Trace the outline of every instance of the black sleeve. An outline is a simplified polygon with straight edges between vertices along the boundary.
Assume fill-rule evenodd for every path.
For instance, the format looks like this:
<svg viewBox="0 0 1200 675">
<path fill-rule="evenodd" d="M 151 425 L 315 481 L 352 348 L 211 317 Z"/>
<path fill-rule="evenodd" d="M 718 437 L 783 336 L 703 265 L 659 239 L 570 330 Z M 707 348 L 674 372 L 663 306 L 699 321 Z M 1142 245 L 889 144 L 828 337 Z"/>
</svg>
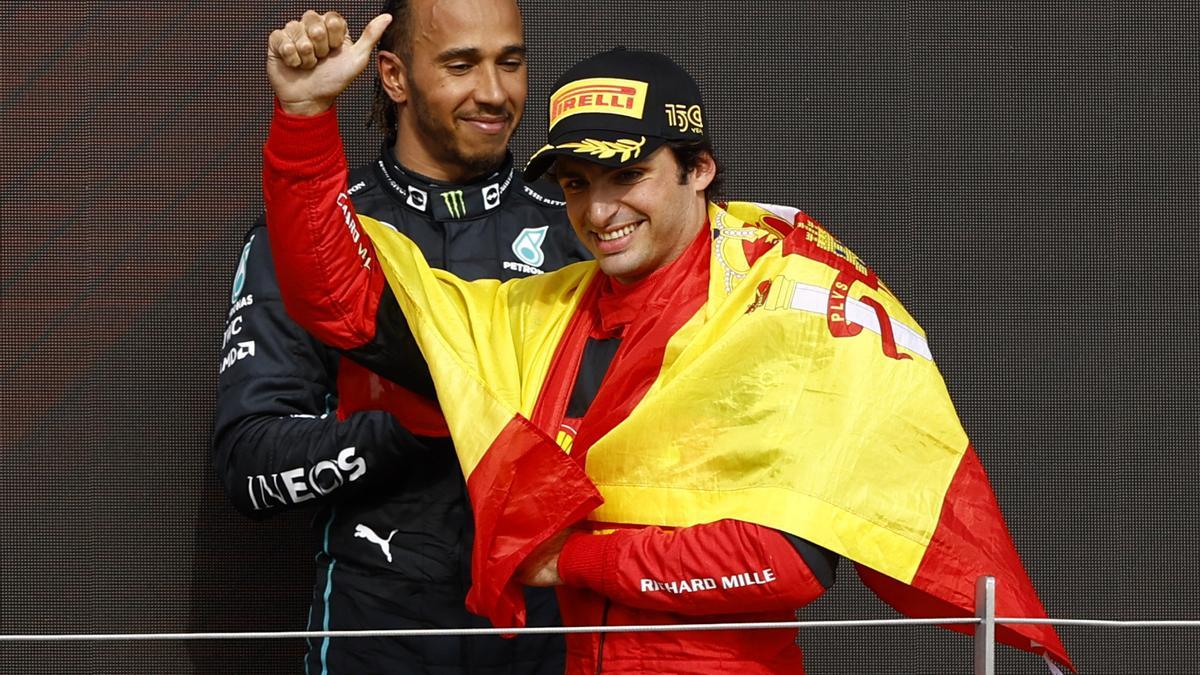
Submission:
<svg viewBox="0 0 1200 675">
<path fill-rule="evenodd" d="M 375 338 L 363 346 L 343 351 L 345 355 L 377 374 L 429 399 L 437 400 L 436 390 L 429 369 L 396 298 L 390 286 L 385 284 L 377 313 Z"/>
<path fill-rule="evenodd" d="M 236 273 L 222 345 L 212 443 L 214 468 L 238 511 L 258 519 L 292 506 L 342 498 L 382 485 L 385 490 L 413 454 L 424 452 L 424 447 L 386 412 L 365 410 L 339 422 L 335 414 L 338 353 L 320 344 L 287 316 L 281 301 L 271 260 L 266 229 L 261 224 L 248 233 Z"/>
<path fill-rule="evenodd" d="M 827 589 L 832 587 L 835 582 L 837 565 L 840 559 L 838 555 L 807 540 L 783 531 L 779 531 L 798 553 L 819 583 Z"/>
</svg>

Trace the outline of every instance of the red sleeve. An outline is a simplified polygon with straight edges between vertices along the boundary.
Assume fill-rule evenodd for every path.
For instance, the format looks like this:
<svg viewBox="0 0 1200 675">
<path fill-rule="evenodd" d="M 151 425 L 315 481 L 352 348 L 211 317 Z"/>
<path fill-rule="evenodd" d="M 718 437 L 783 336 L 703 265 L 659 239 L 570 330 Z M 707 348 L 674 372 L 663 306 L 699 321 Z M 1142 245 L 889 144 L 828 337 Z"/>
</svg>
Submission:
<svg viewBox="0 0 1200 675">
<path fill-rule="evenodd" d="M 268 137 L 264 147 L 263 188 L 271 250 L 286 311 L 295 321 L 327 345 L 348 350 L 371 342 L 375 335 L 376 313 L 385 283 L 372 246 L 357 218 L 347 193 L 347 166 L 334 108 L 315 116 L 289 115 L 276 103 Z"/>
<path fill-rule="evenodd" d="M 687 615 L 736 614 L 800 608 L 826 591 L 789 541 L 776 530 L 736 520 L 721 521 L 668 531 L 653 527 L 617 531 L 611 534 L 576 534 L 569 537 L 559 557 L 558 571 L 565 585 L 587 588 L 628 606 Z"/>
</svg>

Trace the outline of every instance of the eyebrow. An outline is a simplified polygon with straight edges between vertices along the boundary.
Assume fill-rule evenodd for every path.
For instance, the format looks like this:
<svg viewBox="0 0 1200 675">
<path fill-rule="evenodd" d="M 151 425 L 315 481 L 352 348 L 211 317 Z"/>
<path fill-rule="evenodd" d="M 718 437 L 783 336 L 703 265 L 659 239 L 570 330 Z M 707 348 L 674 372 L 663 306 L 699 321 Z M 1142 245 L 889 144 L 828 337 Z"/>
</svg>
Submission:
<svg viewBox="0 0 1200 675">
<path fill-rule="evenodd" d="M 479 59 L 482 53 L 480 49 L 476 47 L 454 47 L 446 50 L 437 55 L 437 60 L 442 62 L 461 58 L 468 59 Z M 501 49 L 501 56 L 526 55 L 526 49 L 524 45 L 516 44 L 508 45 Z"/>
</svg>

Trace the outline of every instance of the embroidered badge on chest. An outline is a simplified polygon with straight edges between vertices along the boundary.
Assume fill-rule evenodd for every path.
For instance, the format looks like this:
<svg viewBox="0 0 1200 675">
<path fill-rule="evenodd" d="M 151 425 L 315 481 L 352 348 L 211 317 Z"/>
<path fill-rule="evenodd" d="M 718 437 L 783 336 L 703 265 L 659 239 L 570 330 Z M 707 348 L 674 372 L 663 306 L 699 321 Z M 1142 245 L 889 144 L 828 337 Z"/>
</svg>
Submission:
<svg viewBox="0 0 1200 675">
<path fill-rule="evenodd" d="M 515 255 L 524 263 L 538 268 L 545 262 L 545 256 L 541 247 L 546 237 L 548 226 L 537 228 L 525 228 L 514 240 L 511 247 Z"/>
</svg>

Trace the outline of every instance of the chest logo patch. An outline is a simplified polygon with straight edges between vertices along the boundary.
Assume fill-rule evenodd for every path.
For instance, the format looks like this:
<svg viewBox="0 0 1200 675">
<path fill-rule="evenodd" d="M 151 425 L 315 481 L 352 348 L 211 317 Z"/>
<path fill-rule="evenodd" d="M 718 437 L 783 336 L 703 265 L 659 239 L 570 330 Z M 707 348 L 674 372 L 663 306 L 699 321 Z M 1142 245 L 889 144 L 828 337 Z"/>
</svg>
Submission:
<svg viewBox="0 0 1200 675">
<path fill-rule="evenodd" d="M 424 191 L 414 187 L 410 187 L 408 191 L 407 202 L 408 205 L 422 212 L 426 211 L 428 198 L 428 194 Z"/>
<path fill-rule="evenodd" d="M 452 218 L 461 218 L 465 216 L 467 211 L 464 193 L 461 189 L 442 193 L 441 196 Z"/>
<path fill-rule="evenodd" d="M 240 297 L 244 287 L 246 276 L 246 270 L 248 258 L 255 235 L 252 235 L 243 248 L 239 262 L 236 270 L 231 292 L 231 304 L 236 304 Z"/>
<path fill-rule="evenodd" d="M 492 209 L 498 206 L 500 201 L 501 188 L 499 184 L 491 184 L 484 187 L 482 192 L 484 203 L 484 207 L 487 209 Z"/>
<path fill-rule="evenodd" d="M 514 240 L 511 247 L 515 255 L 524 263 L 538 268 L 545 262 L 545 256 L 541 246 L 546 237 L 548 226 L 537 228 L 525 228 Z"/>
</svg>

